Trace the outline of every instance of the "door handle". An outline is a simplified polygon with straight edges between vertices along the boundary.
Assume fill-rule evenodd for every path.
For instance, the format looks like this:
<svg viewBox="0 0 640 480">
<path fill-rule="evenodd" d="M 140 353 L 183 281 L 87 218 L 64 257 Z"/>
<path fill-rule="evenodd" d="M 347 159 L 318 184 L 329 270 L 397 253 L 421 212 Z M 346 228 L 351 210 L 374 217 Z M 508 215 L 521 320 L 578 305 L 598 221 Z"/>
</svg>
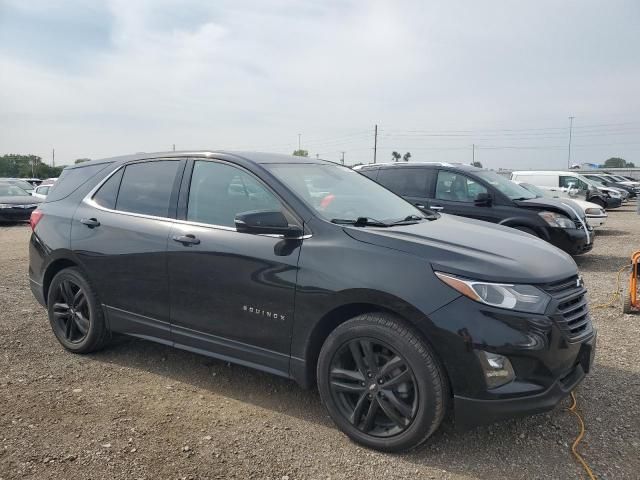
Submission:
<svg viewBox="0 0 640 480">
<path fill-rule="evenodd" d="M 423 204 L 419 203 L 415 203 L 414 206 L 420 209 L 424 209 L 426 207 Z"/>
<path fill-rule="evenodd" d="M 175 236 L 174 235 L 173 240 L 184 245 L 185 246 L 196 245 L 200 244 L 200 240 L 197 238 L 192 234 L 185 234 L 187 235 Z"/>
<path fill-rule="evenodd" d="M 440 211 L 444 209 L 444 207 L 437 205 L 431 205 L 430 204 L 429 209 L 435 211 Z"/>
<path fill-rule="evenodd" d="M 80 222 L 90 228 L 94 228 L 100 226 L 100 222 L 95 218 L 84 218 L 80 220 Z"/>
</svg>

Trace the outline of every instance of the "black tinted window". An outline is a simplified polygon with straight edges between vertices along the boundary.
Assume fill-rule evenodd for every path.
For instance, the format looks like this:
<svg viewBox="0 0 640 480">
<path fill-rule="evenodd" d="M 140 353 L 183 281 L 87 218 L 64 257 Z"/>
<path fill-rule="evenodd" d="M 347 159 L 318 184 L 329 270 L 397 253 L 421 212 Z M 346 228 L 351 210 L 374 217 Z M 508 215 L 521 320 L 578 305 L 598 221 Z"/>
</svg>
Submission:
<svg viewBox="0 0 640 480">
<path fill-rule="evenodd" d="M 197 161 L 194 166 L 189 193 L 187 220 L 222 226 L 235 227 L 235 214 L 255 210 L 282 210 L 280 202 L 265 186 L 252 176 L 240 169 L 227 164 L 204 161 Z"/>
<path fill-rule="evenodd" d="M 428 179 L 431 174 L 429 169 L 419 168 L 398 167 L 398 168 L 381 169 L 376 181 L 399 195 L 419 197 L 427 197 L 427 191 Z"/>
<path fill-rule="evenodd" d="M 479 193 L 488 193 L 486 188 L 469 177 L 458 173 L 440 170 L 438 173 L 436 188 L 436 199 L 472 203 Z"/>
<path fill-rule="evenodd" d="M 372 168 L 368 169 L 359 170 L 359 173 L 375 181 L 379 170 L 377 169 L 370 169 Z"/>
<path fill-rule="evenodd" d="M 113 209 L 115 208 L 117 196 L 124 170 L 125 169 L 120 169 L 107 180 L 94 195 L 93 199 L 97 204 L 106 208 Z"/>
<path fill-rule="evenodd" d="M 175 160 L 168 160 L 131 164 L 126 167 L 122 178 L 115 208 L 118 210 L 162 217 L 167 217 L 170 204 L 170 198 L 179 162 Z"/>
<path fill-rule="evenodd" d="M 46 199 L 47 202 L 57 201 L 67 197 L 99 172 L 108 167 L 111 163 L 103 163 L 95 165 L 90 165 L 83 167 L 67 168 L 62 171 L 59 178 L 52 187 Z"/>
</svg>

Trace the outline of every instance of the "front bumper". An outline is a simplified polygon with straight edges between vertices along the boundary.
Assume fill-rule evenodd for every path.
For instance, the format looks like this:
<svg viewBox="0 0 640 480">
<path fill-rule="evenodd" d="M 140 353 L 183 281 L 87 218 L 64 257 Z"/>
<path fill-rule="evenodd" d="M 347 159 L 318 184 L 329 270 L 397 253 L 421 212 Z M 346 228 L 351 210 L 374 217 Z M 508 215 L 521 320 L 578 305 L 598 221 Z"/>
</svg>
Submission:
<svg viewBox="0 0 640 480">
<path fill-rule="evenodd" d="M 582 381 L 591 368 L 595 349 L 595 333 L 590 324 L 583 334 L 577 337 L 568 337 L 566 328 L 556 311 L 564 300 L 551 304 L 547 315 L 537 315 L 507 311 L 486 306 L 465 297 L 460 297 L 429 316 L 430 321 L 439 329 L 432 342 L 433 347 L 442 360 L 450 381 L 454 402 L 454 415 L 458 426 L 464 428 L 508 418 L 539 413 L 552 409 Z M 508 357 L 513 367 L 515 378 L 507 384 L 494 388 L 489 388 L 485 379 L 485 373 L 476 353 L 479 349 Z M 577 287 L 570 296 L 579 293 Z"/>
<path fill-rule="evenodd" d="M 605 208 L 607 209 L 611 209 L 620 207 L 622 205 L 622 201 L 621 198 L 617 198 L 609 197 L 607 198 L 606 199 L 606 203 Z"/>
<path fill-rule="evenodd" d="M 583 227 L 566 229 L 553 227 L 547 229 L 549 237 L 548 241 L 555 246 L 561 249 L 571 255 L 577 255 L 585 253 L 589 251 L 593 248 L 594 236 L 592 231 L 590 231 L 588 236 Z"/>
<path fill-rule="evenodd" d="M 0 209 L 0 222 L 20 222 L 29 221 L 32 212 L 37 207 L 33 207 L 25 208 L 16 206 L 11 208 L 4 208 Z"/>
<path fill-rule="evenodd" d="M 586 216 L 587 220 L 587 222 L 591 227 L 592 228 L 596 228 L 604 226 L 608 217 L 606 216 Z"/>
</svg>

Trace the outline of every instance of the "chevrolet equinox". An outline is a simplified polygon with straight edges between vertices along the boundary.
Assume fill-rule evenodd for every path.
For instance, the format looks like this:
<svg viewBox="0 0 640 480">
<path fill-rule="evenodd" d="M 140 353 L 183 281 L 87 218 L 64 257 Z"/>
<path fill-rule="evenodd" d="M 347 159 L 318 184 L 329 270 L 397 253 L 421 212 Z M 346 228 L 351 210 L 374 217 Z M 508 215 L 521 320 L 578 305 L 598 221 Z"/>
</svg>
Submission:
<svg viewBox="0 0 640 480">
<path fill-rule="evenodd" d="M 197 151 L 139 155 L 88 162 L 66 168 L 44 202 L 31 216 L 29 283 L 36 298 L 47 310 L 52 331 L 64 348 L 75 353 L 90 353 L 102 347 L 113 333 L 123 333 L 292 378 L 305 388 L 317 385 L 322 403 L 339 428 L 355 441 L 387 452 L 411 449 L 427 439 L 439 426 L 448 410 L 453 412 L 456 423 L 465 426 L 550 410 L 581 381 L 592 366 L 596 334 L 590 320 L 585 289 L 572 257 L 546 242 L 510 228 L 466 218 L 420 210 L 368 178 L 348 168 L 327 161 L 271 154 Z"/>
</svg>

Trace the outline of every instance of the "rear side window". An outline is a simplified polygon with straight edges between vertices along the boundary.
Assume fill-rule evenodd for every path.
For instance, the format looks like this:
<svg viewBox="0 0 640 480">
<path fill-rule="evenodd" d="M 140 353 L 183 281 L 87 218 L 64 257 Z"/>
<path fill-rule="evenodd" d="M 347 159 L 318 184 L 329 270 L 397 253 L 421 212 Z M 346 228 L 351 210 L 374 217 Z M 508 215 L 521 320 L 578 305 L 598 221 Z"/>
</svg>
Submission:
<svg viewBox="0 0 640 480">
<path fill-rule="evenodd" d="M 124 170 L 121 168 L 106 181 L 95 194 L 93 198 L 94 202 L 103 207 L 110 209 L 115 209 L 118 192 L 123 174 Z"/>
<path fill-rule="evenodd" d="M 95 165 L 90 165 L 82 167 L 68 168 L 64 169 L 58 179 L 52 187 L 46 199 L 46 203 L 60 200 L 65 198 L 75 191 L 98 173 L 108 167 L 111 163 L 102 163 Z"/>
<path fill-rule="evenodd" d="M 373 180 L 375 180 L 379 170 L 370 168 L 371 169 L 365 169 L 359 170 L 359 173 Z"/>
<path fill-rule="evenodd" d="M 376 181 L 399 195 L 418 197 L 428 197 L 427 190 L 429 177 L 432 175 L 430 170 L 422 168 L 406 168 L 402 167 L 396 168 L 381 169 Z"/>
<path fill-rule="evenodd" d="M 137 213 L 161 217 L 168 217 L 171 195 L 179 163 L 177 160 L 156 161 L 131 164 L 125 167 L 117 196 L 115 209 L 128 212 Z"/>
</svg>

